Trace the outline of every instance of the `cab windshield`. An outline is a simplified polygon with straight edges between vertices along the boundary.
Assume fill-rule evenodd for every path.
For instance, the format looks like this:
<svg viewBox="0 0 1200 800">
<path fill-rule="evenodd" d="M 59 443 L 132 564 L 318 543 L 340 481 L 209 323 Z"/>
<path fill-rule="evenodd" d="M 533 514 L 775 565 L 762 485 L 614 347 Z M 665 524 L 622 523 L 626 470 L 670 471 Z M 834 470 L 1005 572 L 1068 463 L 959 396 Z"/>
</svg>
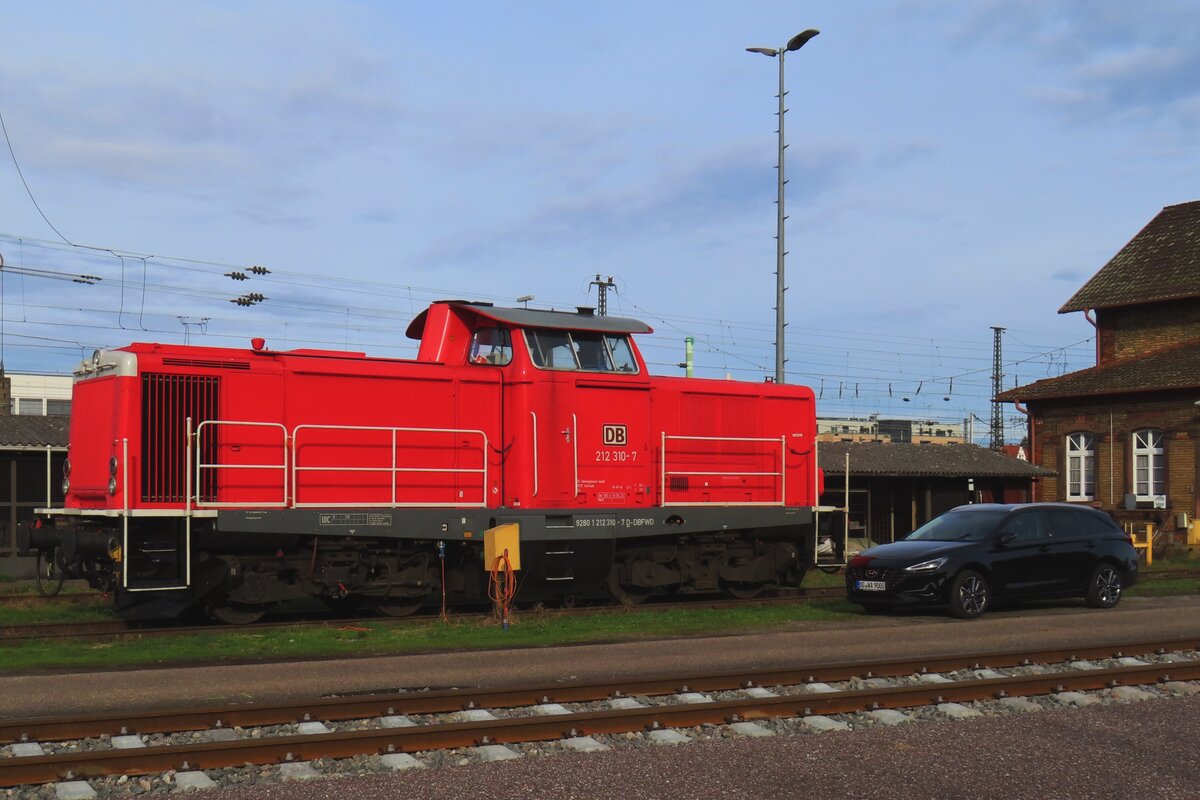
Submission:
<svg viewBox="0 0 1200 800">
<path fill-rule="evenodd" d="M 542 329 L 530 329 L 525 332 L 531 358 L 535 366 L 545 369 L 605 372 L 637 372 L 637 366 L 627 337 L 622 335 L 603 334 L 598 332 L 574 331 Z"/>
<path fill-rule="evenodd" d="M 966 511 L 948 512 L 927 522 L 906 537 L 910 540 L 968 541 L 980 541 L 995 530 L 1007 513 L 1003 510 L 987 510 L 985 511 Z"/>
</svg>

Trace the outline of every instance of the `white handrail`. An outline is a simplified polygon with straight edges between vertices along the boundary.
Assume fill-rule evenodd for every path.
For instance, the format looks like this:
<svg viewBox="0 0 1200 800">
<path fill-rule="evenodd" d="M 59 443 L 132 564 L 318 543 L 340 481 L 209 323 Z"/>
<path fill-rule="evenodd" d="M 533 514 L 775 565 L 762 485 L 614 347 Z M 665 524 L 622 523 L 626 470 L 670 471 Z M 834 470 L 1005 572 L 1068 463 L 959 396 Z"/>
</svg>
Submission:
<svg viewBox="0 0 1200 800">
<path fill-rule="evenodd" d="M 281 488 L 282 501 L 248 501 L 230 502 L 201 500 L 197 490 L 196 506 L 216 508 L 253 507 L 263 507 L 268 508 L 288 506 L 288 458 L 287 443 L 288 433 L 286 427 L 280 423 L 221 420 L 202 420 L 196 428 L 196 472 L 197 486 L 200 486 L 202 470 L 241 469 L 249 470 L 254 469 L 280 470 L 282 479 Z M 221 425 L 279 429 L 282 435 L 283 464 L 234 464 L 206 463 L 202 461 L 203 452 L 202 439 L 206 426 L 216 427 Z"/>
<path fill-rule="evenodd" d="M 538 493 L 539 483 L 538 460 L 538 429 L 536 412 L 531 411 L 530 413 L 532 420 L 532 442 L 533 464 L 533 487 L 532 496 L 536 497 Z"/>
<path fill-rule="evenodd" d="M 128 438 L 122 438 L 122 457 L 121 461 L 122 471 L 122 485 L 121 489 L 123 498 L 122 519 L 122 557 L 123 561 L 122 578 L 122 588 L 127 589 L 130 567 L 129 530 L 130 503 L 128 493 Z"/>
<path fill-rule="evenodd" d="M 418 507 L 487 507 L 488 469 L 488 438 L 486 432 L 476 429 L 428 428 L 378 426 L 362 426 L 305 424 L 292 428 L 292 478 L 293 484 L 292 507 L 337 507 L 341 506 L 393 508 Z M 301 466 L 299 462 L 300 436 L 303 430 L 375 431 L 389 433 L 391 437 L 391 467 L 367 467 L 322 465 L 318 466 Z M 396 462 L 398 433 L 436 433 L 479 436 L 482 468 L 397 467 Z M 356 502 L 352 503 L 305 503 L 299 501 L 298 474 L 302 472 L 389 473 L 391 477 L 391 502 L 377 503 Z M 481 495 L 478 502 L 413 502 L 399 503 L 396 499 L 396 476 L 403 473 L 444 474 L 481 474 Z"/>
</svg>

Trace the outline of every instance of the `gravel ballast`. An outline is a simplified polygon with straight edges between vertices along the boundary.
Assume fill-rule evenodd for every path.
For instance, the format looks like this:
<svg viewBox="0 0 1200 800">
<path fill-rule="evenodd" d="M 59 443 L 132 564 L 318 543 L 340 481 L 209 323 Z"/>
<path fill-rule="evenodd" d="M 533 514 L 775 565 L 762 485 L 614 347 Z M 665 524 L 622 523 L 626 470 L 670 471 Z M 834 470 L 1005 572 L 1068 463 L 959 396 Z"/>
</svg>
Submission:
<svg viewBox="0 0 1200 800">
<path fill-rule="evenodd" d="M 739 739 L 516 760 L 442 770 L 410 770 L 383 777 L 349 778 L 226 790 L 199 796 L 235 800 L 321 800 L 336 795 L 364 800 L 419 797 L 434 800 L 529 798 L 573 798 L 597 800 L 632 800 L 669 797 L 712 800 L 784 797 L 870 798 L 874 800 L 949 798 L 992 798 L 1008 800 L 1072 800 L 1076 798 L 1143 798 L 1147 800 L 1200 797 L 1200 762 L 1190 750 L 1200 731 L 1200 698 L 1175 698 L 1152 702 L 1127 703 L 974 719 L 942 724 L 917 724 L 796 736 Z"/>
</svg>

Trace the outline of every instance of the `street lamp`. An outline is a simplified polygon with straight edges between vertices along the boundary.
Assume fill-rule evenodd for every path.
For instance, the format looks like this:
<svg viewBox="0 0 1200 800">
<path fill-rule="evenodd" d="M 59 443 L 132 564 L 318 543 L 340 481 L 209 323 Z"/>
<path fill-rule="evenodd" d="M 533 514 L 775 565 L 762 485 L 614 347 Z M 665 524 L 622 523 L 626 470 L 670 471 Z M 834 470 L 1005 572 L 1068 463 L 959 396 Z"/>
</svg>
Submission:
<svg viewBox="0 0 1200 800">
<path fill-rule="evenodd" d="M 785 53 L 798 50 L 820 32 L 816 29 L 808 29 L 791 38 L 782 48 L 755 47 L 745 48 L 750 52 L 778 58 L 779 68 L 778 118 L 777 207 L 777 230 L 776 345 L 775 383 L 785 383 L 784 329 L 785 325 L 785 305 L 784 300 L 785 288 L 784 261 L 785 257 L 784 228 L 785 215 L 784 196 L 785 177 L 784 160 L 785 141 L 784 124 L 785 113 L 784 60 Z"/>
</svg>

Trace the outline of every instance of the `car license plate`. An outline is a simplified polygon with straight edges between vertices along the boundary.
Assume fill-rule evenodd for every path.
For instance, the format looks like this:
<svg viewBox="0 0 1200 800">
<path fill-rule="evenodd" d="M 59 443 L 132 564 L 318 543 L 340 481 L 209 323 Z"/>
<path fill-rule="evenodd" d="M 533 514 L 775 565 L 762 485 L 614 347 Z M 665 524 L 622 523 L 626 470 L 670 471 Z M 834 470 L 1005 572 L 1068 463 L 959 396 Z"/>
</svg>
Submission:
<svg viewBox="0 0 1200 800">
<path fill-rule="evenodd" d="M 861 591 L 886 591 L 886 582 L 882 581 L 860 580 L 856 580 L 856 588 Z"/>
</svg>

